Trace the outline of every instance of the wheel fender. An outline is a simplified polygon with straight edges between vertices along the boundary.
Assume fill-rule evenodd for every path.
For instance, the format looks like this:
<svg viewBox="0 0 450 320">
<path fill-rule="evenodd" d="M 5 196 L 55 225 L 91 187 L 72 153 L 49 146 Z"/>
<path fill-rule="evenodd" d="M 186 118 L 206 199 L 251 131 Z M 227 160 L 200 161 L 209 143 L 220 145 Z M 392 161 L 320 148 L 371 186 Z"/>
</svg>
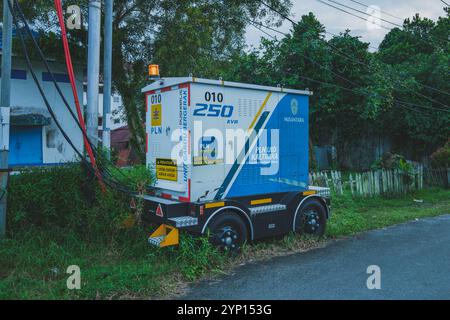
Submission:
<svg viewBox="0 0 450 320">
<path fill-rule="evenodd" d="M 238 215 L 242 217 L 245 223 L 248 227 L 250 232 L 250 239 L 254 241 L 254 234 L 253 225 L 251 220 L 248 214 L 243 210 L 237 207 L 231 206 L 227 206 L 219 209 L 212 214 L 207 220 L 202 229 L 202 230 L 201 234 L 204 235 L 209 225 L 213 219 L 222 213 L 226 211 L 231 211 L 238 214 Z"/>
<path fill-rule="evenodd" d="M 314 199 L 318 200 L 321 202 L 325 209 L 327 214 L 327 218 L 329 218 L 329 209 L 323 198 L 320 197 L 316 195 L 313 195 L 306 197 L 303 199 L 302 200 L 298 206 L 295 212 L 292 227 L 292 229 L 295 233 L 296 227 L 296 221 L 300 210 L 303 205 L 304 204 L 309 200 Z"/>
</svg>

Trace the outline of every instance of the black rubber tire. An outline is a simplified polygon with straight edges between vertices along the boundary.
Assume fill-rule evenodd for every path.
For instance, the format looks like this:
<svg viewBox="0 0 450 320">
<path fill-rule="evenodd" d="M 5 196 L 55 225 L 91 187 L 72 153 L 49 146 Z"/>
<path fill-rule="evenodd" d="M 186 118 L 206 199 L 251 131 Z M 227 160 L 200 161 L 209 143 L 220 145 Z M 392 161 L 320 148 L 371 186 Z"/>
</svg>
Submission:
<svg viewBox="0 0 450 320">
<path fill-rule="evenodd" d="M 220 250 L 235 253 L 239 253 L 243 245 L 248 241 L 248 232 L 247 227 L 243 219 L 237 214 L 233 212 L 224 212 L 213 219 L 208 228 L 211 243 L 220 249 Z M 231 236 L 228 236 L 229 232 Z"/>
<path fill-rule="evenodd" d="M 322 238 L 325 234 L 327 226 L 327 211 L 325 206 L 320 200 L 316 199 L 310 199 L 305 202 L 300 208 L 297 214 L 295 225 L 295 229 L 297 233 L 303 235 L 307 235 L 319 238 Z M 313 232 L 306 227 L 304 222 L 309 213 L 312 212 L 316 213 L 319 219 L 319 227 Z"/>
</svg>

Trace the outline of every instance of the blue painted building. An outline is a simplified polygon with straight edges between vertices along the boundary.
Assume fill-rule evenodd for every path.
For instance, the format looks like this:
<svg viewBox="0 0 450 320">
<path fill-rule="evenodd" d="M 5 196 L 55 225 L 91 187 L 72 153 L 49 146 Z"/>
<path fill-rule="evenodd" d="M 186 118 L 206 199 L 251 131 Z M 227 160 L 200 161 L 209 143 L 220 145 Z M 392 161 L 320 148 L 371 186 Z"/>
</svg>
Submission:
<svg viewBox="0 0 450 320">
<path fill-rule="evenodd" d="M 53 165 L 76 161 L 76 154 L 59 131 L 49 113 L 23 59 L 19 57 L 13 57 L 11 92 L 10 167 Z M 83 143 L 82 134 L 77 125 L 64 105 L 55 88 L 50 75 L 44 68 L 42 63 L 34 61 L 33 66 L 40 82 L 59 120 L 79 150 L 83 151 Z M 49 61 L 52 70 L 67 100 L 75 112 L 75 105 L 71 88 L 65 65 L 54 61 Z M 82 66 L 75 66 L 75 71 L 80 102 L 83 101 L 83 85 L 84 75 Z"/>
</svg>

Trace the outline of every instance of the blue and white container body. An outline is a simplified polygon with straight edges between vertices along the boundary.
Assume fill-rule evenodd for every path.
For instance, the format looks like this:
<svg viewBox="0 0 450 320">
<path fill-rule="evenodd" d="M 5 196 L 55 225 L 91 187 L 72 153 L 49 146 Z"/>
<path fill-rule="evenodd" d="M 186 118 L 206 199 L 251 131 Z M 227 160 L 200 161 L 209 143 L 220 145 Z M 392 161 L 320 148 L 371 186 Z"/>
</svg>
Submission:
<svg viewBox="0 0 450 320">
<path fill-rule="evenodd" d="M 312 92 L 219 81 L 190 78 L 169 78 L 160 80 L 143 89 L 146 99 L 147 166 L 155 170 L 157 179 L 155 184 L 156 196 L 182 202 L 204 202 L 279 193 L 300 192 L 308 190 L 309 163 L 309 100 Z"/>
</svg>

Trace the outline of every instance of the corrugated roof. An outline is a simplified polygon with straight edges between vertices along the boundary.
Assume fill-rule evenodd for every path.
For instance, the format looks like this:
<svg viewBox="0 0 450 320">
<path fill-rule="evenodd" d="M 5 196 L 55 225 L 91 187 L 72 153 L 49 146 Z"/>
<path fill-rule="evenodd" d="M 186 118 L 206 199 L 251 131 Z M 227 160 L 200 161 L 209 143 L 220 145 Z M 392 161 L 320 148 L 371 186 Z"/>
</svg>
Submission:
<svg viewBox="0 0 450 320">
<path fill-rule="evenodd" d="M 127 142 L 130 140 L 131 133 L 128 127 L 129 126 L 126 126 L 122 127 L 112 131 L 111 134 L 111 142 L 113 145 L 115 144 Z"/>
<path fill-rule="evenodd" d="M 177 86 L 181 84 L 190 83 L 195 83 L 212 85 L 228 87 L 249 89 L 276 92 L 290 93 L 294 94 L 305 95 L 313 95 L 313 92 L 305 90 L 299 90 L 291 89 L 280 87 L 274 87 L 257 85 L 241 83 L 218 80 L 211 80 L 192 77 L 175 77 L 171 78 L 164 78 L 154 82 L 143 89 L 142 92 L 145 93 L 151 91 L 160 90 L 165 88 Z"/>
</svg>

